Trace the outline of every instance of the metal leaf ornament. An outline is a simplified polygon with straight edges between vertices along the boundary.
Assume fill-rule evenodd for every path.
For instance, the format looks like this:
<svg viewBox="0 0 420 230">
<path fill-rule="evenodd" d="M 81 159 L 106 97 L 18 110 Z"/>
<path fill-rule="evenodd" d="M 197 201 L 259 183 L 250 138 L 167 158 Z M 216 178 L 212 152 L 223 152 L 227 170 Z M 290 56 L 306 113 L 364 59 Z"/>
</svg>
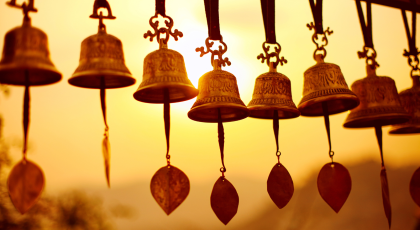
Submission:
<svg viewBox="0 0 420 230">
<path fill-rule="evenodd" d="M 289 173 L 285 167 L 281 164 L 277 163 L 272 169 L 267 181 L 267 190 L 270 197 L 277 206 L 280 209 L 286 206 L 292 197 L 294 192 L 294 187 L 292 179 Z"/>
<path fill-rule="evenodd" d="M 338 163 L 334 162 L 335 163 L 328 163 L 324 165 L 319 174 L 317 179 L 318 189 L 321 196 L 326 203 L 337 213 L 338 213 L 346 201 L 350 193 L 352 185 L 350 175 L 347 169 L 342 165 Z"/>
<path fill-rule="evenodd" d="M 23 159 L 13 168 L 8 178 L 7 184 L 9 192 L 9 195 L 15 208 L 22 214 L 26 213 L 37 201 L 41 194 L 44 187 L 45 181 L 43 173 L 41 169 L 37 165 L 30 161 Z"/>
<path fill-rule="evenodd" d="M 156 201 L 168 216 L 171 213 L 185 200 L 189 193 L 190 189 L 190 183 L 188 178 L 184 172 L 177 168 L 171 165 L 169 165 L 159 169 L 154 175 L 151 181 L 150 187 L 152 195 Z"/>
<path fill-rule="evenodd" d="M 237 192 L 233 185 L 224 177 L 222 175 L 216 182 L 213 188 L 211 195 L 211 205 L 212 209 L 218 218 L 223 224 L 227 225 L 232 218 L 236 215 L 239 204 L 239 197 Z"/>
<path fill-rule="evenodd" d="M 411 179 L 410 184 L 409 191 L 410 189 L 410 194 L 415 203 L 419 206 L 420 206 L 420 168 L 418 168 L 414 173 Z"/>
<path fill-rule="evenodd" d="M 389 190 L 389 186 L 387 178 L 387 175 L 385 167 L 382 167 L 380 175 L 381 180 L 382 196 L 384 209 L 386 216 L 388 220 L 389 228 L 391 227 L 391 220 L 392 216 L 390 199 Z"/>
<path fill-rule="evenodd" d="M 104 140 L 103 138 L 102 145 L 102 149 L 104 158 L 105 170 L 106 178 L 108 187 L 110 187 L 110 144 L 108 136 L 108 132 L 106 129 Z"/>
</svg>

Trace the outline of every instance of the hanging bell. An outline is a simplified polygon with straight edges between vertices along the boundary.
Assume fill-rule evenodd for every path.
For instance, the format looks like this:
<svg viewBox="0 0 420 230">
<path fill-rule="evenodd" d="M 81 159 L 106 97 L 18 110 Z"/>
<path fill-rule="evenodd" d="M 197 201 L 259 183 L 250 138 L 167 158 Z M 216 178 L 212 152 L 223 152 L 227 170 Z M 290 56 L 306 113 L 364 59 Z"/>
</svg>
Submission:
<svg viewBox="0 0 420 230">
<path fill-rule="evenodd" d="M 248 105 L 249 112 L 249 116 L 255 118 L 269 119 L 273 119 L 274 115 L 274 111 L 278 110 L 278 118 L 283 119 L 299 117 L 300 113 L 292 99 L 291 88 L 291 83 L 288 77 L 282 74 L 277 72 L 276 68 L 273 67 L 273 63 L 270 61 L 270 71 L 267 73 L 261 74 L 256 80 L 252 99 Z"/>
<path fill-rule="evenodd" d="M 412 76 L 413 80 L 413 87 L 409 89 L 403 91 L 399 93 L 399 97 L 402 107 L 412 116 L 408 122 L 399 124 L 393 125 L 389 133 L 392 134 L 409 134 L 420 133 L 420 80 L 418 75 Z"/>
<path fill-rule="evenodd" d="M 188 113 L 188 117 L 193 120 L 201 122 L 211 122 L 213 123 L 218 122 L 218 111 L 220 108 L 221 118 L 223 122 L 237 121 L 248 117 L 249 113 L 247 108 L 240 98 L 236 77 L 232 74 L 226 71 L 222 70 L 219 64 L 219 60 L 215 59 L 213 63 L 214 70 L 206 73 L 199 78 L 199 93 L 196 101 Z"/>
<path fill-rule="evenodd" d="M 4 84 L 19 85 L 45 85 L 55 83 L 61 80 L 61 75 L 55 67 L 50 59 L 49 54 L 47 35 L 41 30 L 31 26 L 31 21 L 29 17 L 25 17 L 22 26 L 13 29 L 8 32 L 5 37 L 2 58 L 0 62 L 0 82 Z"/>
<path fill-rule="evenodd" d="M 159 49 L 147 55 L 144 60 L 143 69 L 143 80 L 137 90 L 133 95 L 136 100 L 149 103 L 164 103 L 164 93 L 166 89 L 169 93 L 169 102 L 171 103 L 189 100 L 197 96 L 198 90 L 196 89 L 188 78 L 184 60 L 182 55 L 176 51 L 167 48 L 167 44 L 161 38 Z"/>
<path fill-rule="evenodd" d="M 106 33 L 105 25 L 101 24 L 98 33 L 87 38 L 81 43 L 81 51 L 79 65 L 68 82 L 72 85 L 85 88 L 117 88 L 129 86 L 134 84 L 136 80 L 132 76 L 125 64 L 122 43 L 119 39 L 114 36 Z"/>
<path fill-rule="evenodd" d="M 360 105 L 354 109 L 351 110 L 344 124 L 344 127 L 349 128 L 355 128 L 376 127 L 407 122 L 411 116 L 401 106 L 394 80 L 389 77 L 380 77 L 376 75 L 375 68 L 368 64 L 366 68 L 367 72 L 367 77 L 356 81 L 351 86 L 352 90 L 360 99 Z"/>
<path fill-rule="evenodd" d="M 302 116 L 323 116 L 324 114 L 322 105 L 325 101 L 327 104 L 329 115 L 340 113 L 352 109 L 359 105 L 359 100 L 355 94 L 349 89 L 339 66 L 331 63 L 325 63 L 322 55 L 319 54 L 314 56 L 317 64 L 306 70 L 304 74 L 304 80 L 303 97 L 299 103 L 298 108 Z"/>
</svg>

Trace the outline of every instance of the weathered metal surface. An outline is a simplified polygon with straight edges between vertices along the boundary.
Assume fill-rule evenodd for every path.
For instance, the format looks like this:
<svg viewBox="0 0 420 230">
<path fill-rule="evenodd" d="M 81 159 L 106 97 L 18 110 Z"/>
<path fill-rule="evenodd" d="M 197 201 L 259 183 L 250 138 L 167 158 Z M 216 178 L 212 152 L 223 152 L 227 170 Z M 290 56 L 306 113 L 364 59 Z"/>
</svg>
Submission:
<svg viewBox="0 0 420 230">
<path fill-rule="evenodd" d="M 45 181 L 43 173 L 41 169 L 37 165 L 30 161 L 24 159 L 16 164 L 10 173 L 8 178 L 7 183 L 9 194 L 13 204 L 18 211 L 22 214 L 26 213 L 37 201 L 41 194 L 44 187 Z"/>
<path fill-rule="evenodd" d="M 285 167 L 281 164 L 276 164 L 272 169 L 268 178 L 267 183 L 267 190 L 269 195 L 272 200 L 280 209 L 286 206 L 292 197 L 294 192 L 294 188 L 293 181 L 289 173 Z"/>
<path fill-rule="evenodd" d="M 216 182 L 214 186 L 212 191 L 210 200 L 212 209 L 218 218 L 223 224 L 227 225 L 232 218 L 236 215 L 239 204 L 239 197 L 233 185 L 224 177 L 220 177 Z"/>
<path fill-rule="evenodd" d="M 351 178 L 349 173 L 347 169 L 342 165 L 336 162 L 325 164 L 321 170 L 318 176 L 317 182 L 318 186 L 318 190 L 321 196 L 328 205 L 337 213 L 338 213 L 346 201 L 350 193 L 352 185 Z"/>
<path fill-rule="evenodd" d="M 185 200 L 189 193 L 190 189 L 190 183 L 188 178 L 184 172 L 177 168 L 171 165 L 169 165 L 161 168 L 155 173 L 151 181 L 150 187 L 152 195 L 161 208 L 162 208 L 167 215 L 171 213 Z"/>
</svg>

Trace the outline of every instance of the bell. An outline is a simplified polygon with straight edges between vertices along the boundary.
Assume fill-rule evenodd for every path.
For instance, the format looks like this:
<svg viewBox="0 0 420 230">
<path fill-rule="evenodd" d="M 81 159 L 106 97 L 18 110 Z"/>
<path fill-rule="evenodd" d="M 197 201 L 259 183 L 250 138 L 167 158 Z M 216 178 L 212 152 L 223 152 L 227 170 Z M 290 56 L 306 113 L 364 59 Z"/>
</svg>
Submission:
<svg viewBox="0 0 420 230">
<path fill-rule="evenodd" d="M 125 64 L 123 50 L 121 41 L 114 36 L 106 33 L 105 27 L 100 28 L 98 33 L 87 38 L 81 43 L 81 51 L 79 65 L 68 82 L 72 85 L 85 88 L 117 88 L 129 86 L 134 84 L 136 80 L 132 76 Z"/>
<path fill-rule="evenodd" d="M 19 85 L 45 85 L 55 83 L 61 80 L 61 75 L 50 60 L 47 37 L 45 33 L 39 29 L 31 26 L 31 22 L 29 18 L 25 18 L 21 27 L 14 28 L 7 33 L 5 37 L 2 58 L 0 62 L 0 82 L 4 84 Z"/>
<path fill-rule="evenodd" d="M 355 128 L 376 127 L 407 122 L 411 116 L 401 106 L 394 80 L 389 77 L 381 77 L 377 76 L 374 68 L 369 65 L 367 67 L 367 77 L 357 81 L 352 84 L 352 90 L 360 99 L 360 105 L 354 109 L 351 110 L 344 124 L 344 127 L 349 128 Z"/>
<path fill-rule="evenodd" d="M 323 56 L 321 55 L 316 55 L 315 57 L 317 64 L 306 70 L 304 74 L 304 80 L 303 97 L 298 106 L 298 108 L 302 116 L 320 116 L 324 115 L 322 104 L 327 102 L 328 114 L 330 115 L 340 113 L 352 109 L 359 105 L 359 100 L 355 94 L 351 91 L 349 89 L 339 66 L 331 63 L 324 63 Z"/>
<path fill-rule="evenodd" d="M 412 76 L 413 80 L 413 87 L 409 89 L 403 91 L 399 93 L 399 97 L 402 107 L 411 115 L 411 119 L 408 122 L 399 124 L 393 125 L 389 133 L 392 134 L 409 134 L 420 133 L 420 83 L 419 76 Z"/>
<path fill-rule="evenodd" d="M 188 78 L 184 60 L 182 55 L 176 51 L 167 48 L 167 44 L 160 40 L 160 45 L 159 49 L 147 55 L 144 60 L 143 69 L 143 80 L 137 90 L 133 95 L 136 100 L 149 103 L 164 103 L 164 93 L 166 89 L 169 93 L 169 103 L 185 101 L 193 98 L 198 95 L 198 90 L 196 89 Z"/>
<path fill-rule="evenodd" d="M 256 80 L 252 99 L 248 105 L 249 112 L 249 116 L 254 118 L 271 119 L 274 117 L 274 111 L 278 110 L 278 118 L 283 118 L 283 119 L 299 117 L 300 113 L 292 99 L 291 90 L 291 84 L 290 80 L 286 76 L 282 74 L 277 72 L 276 68 L 273 67 L 273 63 L 270 63 L 270 71 L 267 73 L 261 74 Z"/>
<path fill-rule="evenodd" d="M 197 99 L 188 113 L 188 117 L 193 120 L 201 122 L 218 122 L 218 111 L 220 108 L 221 118 L 223 122 L 237 121 L 248 117 L 249 113 L 247 108 L 240 98 L 236 77 L 232 74 L 226 71 L 221 70 L 217 59 L 213 61 L 214 70 L 206 73 L 200 77 L 198 90 L 199 92 Z"/>
</svg>

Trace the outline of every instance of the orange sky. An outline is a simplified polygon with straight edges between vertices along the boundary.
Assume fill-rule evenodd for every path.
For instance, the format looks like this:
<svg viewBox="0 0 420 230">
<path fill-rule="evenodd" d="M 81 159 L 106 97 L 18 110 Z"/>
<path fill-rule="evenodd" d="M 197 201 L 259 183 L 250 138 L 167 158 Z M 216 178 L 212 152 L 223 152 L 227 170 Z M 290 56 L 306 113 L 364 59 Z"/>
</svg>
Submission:
<svg viewBox="0 0 420 230">
<path fill-rule="evenodd" d="M 63 76 L 63 80 L 54 85 L 30 88 L 32 97 L 29 158 L 39 164 L 44 171 L 47 182 L 47 189 L 53 190 L 88 185 L 106 186 L 101 146 L 104 128 L 99 101 L 99 91 L 73 87 L 66 82 L 78 65 L 81 43 L 83 39 L 97 32 L 97 20 L 90 19 L 93 1 L 79 0 L 68 1 L 38 0 L 35 5 L 39 12 L 31 15 L 33 26 L 40 28 L 48 34 L 51 59 Z M 139 180 L 149 180 L 156 171 L 165 164 L 165 141 L 163 121 L 163 106 L 138 102 L 132 96 L 142 79 L 143 59 L 147 54 L 157 49 L 159 44 L 143 38 L 143 34 L 151 28 L 147 22 L 154 13 L 154 1 L 139 1 L 135 0 L 117 1 L 109 0 L 116 20 L 106 20 L 107 32 L 119 38 L 123 43 L 126 64 L 137 81 L 135 85 L 126 88 L 107 90 L 108 123 L 110 127 L 111 155 L 111 186 L 119 186 Z M 268 71 L 268 67 L 255 58 L 262 52 L 261 45 L 265 39 L 259 0 L 242 0 L 240 5 L 235 1 L 220 1 L 220 13 L 221 33 L 228 47 L 226 55 L 233 64 L 223 69 L 236 75 L 241 98 L 246 105 L 251 100 L 255 79 L 259 75 Z M 191 121 L 186 114 L 196 99 L 172 105 L 171 128 L 171 146 L 172 164 L 183 170 L 193 181 L 214 181 L 219 177 L 220 157 L 217 140 L 217 125 Z M 259 180 L 265 180 L 276 161 L 274 140 L 271 121 L 248 118 L 237 122 L 225 123 L 225 161 L 227 169 L 227 177 L 248 177 Z M 276 24 L 277 40 L 282 47 L 282 54 L 289 62 L 277 70 L 291 79 L 294 103 L 298 104 L 302 96 L 303 72 L 316 62 L 311 58 L 315 47 L 311 40 L 312 32 L 305 25 L 313 20 L 307 0 L 276 1 Z M 281 161 L 289 171 L 296 184 L 302 183 L 308 173 L 319 170 L 323 164 L 329 162 L 327 138 L 322 118 L 299 118 L 280 121 L 280 149 L 282 153 Z M 324 0 L 324 28 L 329 27 L 335 32 L 329 38 L 326 61 L 339 65 L 349 86 L 356 80 L 365 76 L 365 62 L 357 58 L 357 52 L 363 48 L 363 41 L 354 1 Z M 394 78 L 399 91 L 411 87 L 410 69 L 402 53 L 408 46 L 400 10 L 373 5 L 373 39 L 378 56 L 377 60 L 381 66 L 376 73 Z M 202 46 L 208 35 L 203 1 L 167 0 L 166 11 L 175 21 L 174 29 L 179 29 L 185 36 L 178 41 L 170 40 L 168 46 L 184 55 L 189 78 L 196 87 L 200 76 L 212 69 L 209 54 L 201 58 L 194 48 Z M 379 160 L 379 152 L 373 129 L 344 129 L 342 125 L 347 113 L 331 116 L 332 143 L 336 161 L 345 165 L 365 159 Z M 418 152 L 419 137 L 415 135 L 391 136 L 387 134 L 389 127 L 384 127 L 384 151 L 386 165 L 420 164 Z M 5 120 L 4 137 L 14 142 L 22 139 L 22 111 L 23 87 L 11 87 L 11 96 L 0 98 L 0 111 Z M 4 35 L 9 30 L 22 24 L 22 13 L 0 3 L 0 34 Z M 16 162 L 21 156 L 21 148 L 13 148 L 12 155 Z"/>
</svg>

